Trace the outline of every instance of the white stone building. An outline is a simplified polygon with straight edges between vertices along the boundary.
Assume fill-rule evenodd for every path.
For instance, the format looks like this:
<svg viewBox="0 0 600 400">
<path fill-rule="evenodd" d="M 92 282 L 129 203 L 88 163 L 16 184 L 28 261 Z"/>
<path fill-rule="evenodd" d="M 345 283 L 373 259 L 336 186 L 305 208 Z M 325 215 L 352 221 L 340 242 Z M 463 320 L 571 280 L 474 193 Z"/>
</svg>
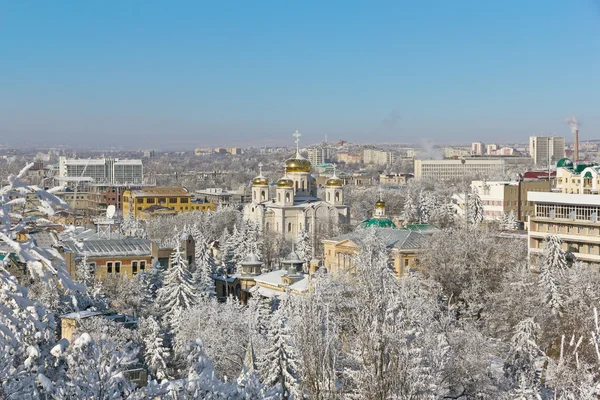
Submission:
<svg viewBox="0 0 600 400">
<path fill-rule="evenodd" d="M 298 139 L 300 134 L 296 131 L 296 154 L 286 161 L 286 171 L 284 176 L 277 181 L 275 197 L 270 199 L 269 192 L 269 182 L 261 173 L 252 181 L 252 195 L 251 202 L 244 207 L 244 219 L 258 222 L 265 232 L 275 232 L 290 240 L 296 239 L 302 230 L 306 230 L 312 239 L 313 245 L 317 245 L 319 236 L 332 234 L 338 226 L 348 224 L 350 217 L 349 206 L 344 203 L 343 181 L 334 174 L 326 183 L 325 190 L 325 199 L 318 199 L 316 180 L 311 174 L 312 164 L 300 155 L 298 145 Z"/>
</svg>

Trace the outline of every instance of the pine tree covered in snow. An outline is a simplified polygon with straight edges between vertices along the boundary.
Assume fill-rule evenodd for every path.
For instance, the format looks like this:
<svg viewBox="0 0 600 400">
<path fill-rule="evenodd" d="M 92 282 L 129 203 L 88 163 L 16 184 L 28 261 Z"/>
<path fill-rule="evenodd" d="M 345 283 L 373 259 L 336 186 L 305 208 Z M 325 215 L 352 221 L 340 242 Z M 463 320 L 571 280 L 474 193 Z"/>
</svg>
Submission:
<svg viewBox="0 0 600 400">
<path fill-rule="evenodd" d="M 539 279 L 540 285 L 545 290 L 545 302 L 551 309 L 554 314 L 561 314 L 563 295 L 560 288 L 561 282 L 567 267 L 566 255 L 562 248 L 562 241 L 557 235 L 552 235 L 547 238 L 546 245 L 544 250 L 543 259 L 540 269 Z"/>
<path fill-rule="evenodd" d="M 406 223 L 415 223 L 419 221 L 419 209 L 418 204 L 415 200 L 413 195 L 410 190 L 406 194 L 404 205 L 404 215 Z"/>
<path fill-rule="evenodd" d="M 165 333 L 160 327 L 157 321 L 153 316 L 140 320 L 140 328 L 141 334 L 144 340 L 144 356 L 149 369 L 149 373 L 159 381 L 168 377 L 167 368 L 167 364 L 171 356 L 169 348 L 165 346 L 165 340 L 164 342 Z"/>
<path fill-rule="evenodd" d="M 517 324 L 514 330 L 514 334 L 511 339 L 509 351 L 506 358 L 505 367 L 506 373 L 519 385 L 515 392 L 530 393 L 534 396 L 539 396 L 541 389 L 541 380 L 542 368 L 545 360 L 545 356 L 543 352 L 536 343 L 536 338 L 539 327 L 532 318 L 526 318 Z"/>
<path fill-rule="evenodd" d="M 300 259 L 304 261 L 305 268 L 308 269 L 310 265 L 310 261 L 314 258 L 314 253 L 312 244 L 311 239 L 307 231 L 304 229 L 300 232 L 296 241 L 295 250 L 298 255 Z"/>
<path fill-rule="evenodd" d="M 88 263 L 87 256 L 85 256 L 77 263 L 76 270 L 77 281 L 89 288 L 93 285 L 94 279 L 94 271 L 92 271 L 93 266 Z"/>
<path fill-rule="evenodd" d="M 301 398 L 298 376 L 297 356 L 295 350 L 291 344 L 291 340 L 288 323 L 289 299 L 284 297 L 281 302 L 278 309 L 272 315 L 269 327 L 268 342 L 261 362 L 261 366 L 263 381 L 266 387 L 272 387 L 279 392 L 282 399 L 287 399 L 293 396 L 295 398 Z"/>
<path fill-rule="evenodd" d="M 193 274 L 193 280 L 198 292 L 199 296 L 207 298 L 211 298 L 216 296 L 215 285 L 213 277 L 216 268 L 215 263 L 210 251 L 209 244 L 201 233 L 197 233 L 195 237 L 195 270 Z"/>
<path fill-rule="evenodd" d="M 220 266 L 223 267 L 225 271 L 231 271 L 235 268 L 234 253 L 234 248 L 233 235 L 230 235 L 226 228 L 225 228 L 222 234 L 219 239 L 219 254 L 218 261 Z"/>
<path fill-rule="evenodd" d="M 476 187 L 473 187 L 471 193 L 467 196 L 469 197 L 468 202 L 468 214 L 469 218 L 468 219 L 470 223 L 476 226 L 482 222 L 484 218 L 483 211 L 483 207 L 481 199 L 478 191 Z"/>
<path fill-rule="evenodd" d="M 147 234 L 142 222 L 135 218 L 129 213 L 122 221 L 119 227 L 119 231 L 122 235 L 132 237 L 146 238 Z"/>
<path fill-rule="evenodd" d="M 157 299 L 157 304 L 164 322 L 171 324 L 177 318 L 174 318 L 176 314 L 197 304 L 197 296 L 194 287 L 193 280 L 186 261 L 180 249 L 178 247 L 171 257 L 171 265 L 164 274 L 164 282 L 162 287 L 158 290 Z"/>
</svg>

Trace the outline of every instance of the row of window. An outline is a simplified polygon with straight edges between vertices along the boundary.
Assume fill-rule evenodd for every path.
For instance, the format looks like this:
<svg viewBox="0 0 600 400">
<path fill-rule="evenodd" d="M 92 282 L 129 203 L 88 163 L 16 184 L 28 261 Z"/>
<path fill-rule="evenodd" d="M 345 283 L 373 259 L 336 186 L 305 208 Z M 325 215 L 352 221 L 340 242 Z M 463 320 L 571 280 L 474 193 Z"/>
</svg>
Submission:
<svg viewBox="0 0 600 400">
<path fill-rule="evenodd" d="M 572 233 L 592 235 L 596 235 L 600 236 L 600 229 L 596 229 L 595 227 L 587 227 L 576 225 L 564 225 L 554 224 L 538 223 L 537 226 L 538 227 L 537 232 L 564 233 Z"/>
<path fill-rule="evenodd" d="M 121 270 L 121 265 L 122 265 L 120 261 L 110 261 L 106 262 L 107 274 L 120 274 Z M 144 271 L 146 267 L 146 262 L 144 259 L 139 261 L 132 261 L 131 264 L 132 270 L 132 274 L 135 275 L 140 271 Z"/>
<path fill-rule="evenodd" d="M 148 197 L 146 198 L 136 198 L 136 203 L 139 204 L 154 204 L 158 201 L 159 205 L 161 203 L 167 203 L 167 198 L 163 197 L 155 198 L 157 197 Z M 169 197 L 168 199 L 168 203 L 173 204 L 180 202 L 178 203 L 189 203 L 189 197 L 180 197 L 182 198 L 174 197 Z"/>
</svg>

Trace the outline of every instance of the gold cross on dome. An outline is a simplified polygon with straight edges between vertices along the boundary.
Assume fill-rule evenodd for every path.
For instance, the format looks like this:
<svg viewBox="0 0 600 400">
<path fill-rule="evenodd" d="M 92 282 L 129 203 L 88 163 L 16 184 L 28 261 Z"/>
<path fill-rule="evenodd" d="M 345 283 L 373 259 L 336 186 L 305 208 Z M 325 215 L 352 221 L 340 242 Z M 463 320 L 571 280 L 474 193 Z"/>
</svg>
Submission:
<svg viewBox="0 0 600 400">
<path fill-rule="evenodd" d="M 293 133 L 293 135 L 296 139 L 295 140 L 296 145 L 297 153 L 299 153 L 299 138 L 301 137 L 301 133 L 297 130 Z"/>
<path fill-rule="evenodd" d="M 259 170 L 259 175 L 262 175 L 262 169 L 263 165 L 261 162 L 258 164 Z"/>
</svg>

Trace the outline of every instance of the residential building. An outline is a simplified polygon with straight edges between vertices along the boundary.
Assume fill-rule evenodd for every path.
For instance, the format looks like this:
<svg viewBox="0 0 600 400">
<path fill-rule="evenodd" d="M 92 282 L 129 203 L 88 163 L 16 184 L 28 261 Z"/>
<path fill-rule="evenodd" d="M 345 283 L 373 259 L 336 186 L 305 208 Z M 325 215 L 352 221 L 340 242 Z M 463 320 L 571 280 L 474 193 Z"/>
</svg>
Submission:
<svg viewBox="0 0 600 400">
<path fill-rule="evenodd" d="M 379 180 L 381 185 L 388 185 L 399 186 L 406 185 L 409 179 L 411 179 L 415 176 L 412 174 L 405 174 L 396 173 L 392 174 L 380 174 Z"/>
<path fill-rule="evenodd" d="M 141 189 L 133 189 L 124 191 L 122 195 L 123 207 L 122 213 L 124 218 L 131 216 L 136 219 L 145 214 L 142 212 L 151 207 L 160 206 L 176 212 L 203 211 L 214 210 L 214 203 L 201 203 L 193 201 L 191 195 L 188 190 L 182 187 L 149 187 Z"/>
<path fill-rule="evenodd" d="M 558 235 L 563 243 L 563 250 L 567 251 L 578 260 L 586 264 L 596 267 L 600 266 L 600 223 L 597 218 L 600 213 L 600 196 L 592 194 L 576 194 L 532 192 L 528 194 L 529 201 L 535 202 L 535 214 L 529 218 L 528 247 L 530 258 L 534 260 L 543 254 L 546 238 L 550 235 Z"/>
<path fill-rule="evenodd" d="M 491 155 L 496 154 L 496 152 L 499 148 L 500 147 L 496 144 L 488 144 L 485 146 L 486 148 L 485 154 Z"/>
<path fill-rule="evenodd" d="M 547 181 L 533 180 L 523 180 L 522 182 L 512 181 L 483 181 L 480 180 L 471 182 L 471 188 L 476 189 L 482 202 L 484 219 L 490 221 L 496 220 L 506 213 L 514 212 L 518 220 L 526 220 L 528 216 L 534 215 L 534 204 L 528 198 L 527 192 L 549 192 L 549 186 Z M 522 194 L 519 199 L 519 189 Z"/>
<path fill-rule="evenodd" d="M 312 147 L 307 149 L 309 162 L 314 166 L 325 164 L 331 162 L 331 149 L 324 144 L 318 146 Z"/>
<path fill-rule="evenodd" d="M 362 155 L 358 153 L 350 153 L 342 152 L 337 154 L 337 156 L 338 162 L 342 163 L 351 164 L 358 164 L 362 162 Z"/>
<path fill-rule="evenodd" d="M 414 172 L 415 178 L 439 179 L 443 180 L 458 179 L 463 179 L 471 177 L 492 177 L 503 174 L 509 173 L 517 167 L 531 165 L 531 159 L 528 157 L 516 157 L 478 157 L 459 159 L 437 160 L 429 160 L 415 159 L 414 164 Z"/>
<path fill-rule="evenodd" d="M 144 181 L 142 160 L 127 160 L 107 158 L 97 159 L 69 159 L 61 155 L 59 159 L 59 176 L 63 178 L 91 178 L 91 182 L 98 183 L 140 184 Z"/>
<path fill-rule="evenodd" d="M 213 154 L 213 149 L 209 147 L 207 148 L 196 148 L 194 152 L 195 155 L 198 156 L 202 156 L 209 155 Z"/>
<path fill-rule="evenodd" d="M 484 144 L 485 143 L 479 142 L 473 142 L 471 146 L 471 154 L 476 155 L 483 155 L 485 151 Z"/>
<path fill-rule="evenodd" d="M 365 149 L 363 152 L 363 160 L 365 164 L 370 164 L 380 166 L 382 166 L 394 164 L 395 160 L 395 154 L 390 151 L 385 151 L 373 149 Z"/>
<path fill-rule="evenodd" d="M 565 158 L 565 138 L 557 136 L 531 136 L 529 142 L 529 151 L 535 165 L 542 165 L 546 166 L 552 164 L 558 160 Z"/>
<path fill-rule="evenodd" d="M 585 163 L 579 162 L 575 164 L 573 161 L 567 158 L 563 158 L 557 162 L 556 179 L 556 190 L 561 193 L 578 194 L 599 194 L 600 184 L 600 164 L 594 163 Z"/>
</svg>

